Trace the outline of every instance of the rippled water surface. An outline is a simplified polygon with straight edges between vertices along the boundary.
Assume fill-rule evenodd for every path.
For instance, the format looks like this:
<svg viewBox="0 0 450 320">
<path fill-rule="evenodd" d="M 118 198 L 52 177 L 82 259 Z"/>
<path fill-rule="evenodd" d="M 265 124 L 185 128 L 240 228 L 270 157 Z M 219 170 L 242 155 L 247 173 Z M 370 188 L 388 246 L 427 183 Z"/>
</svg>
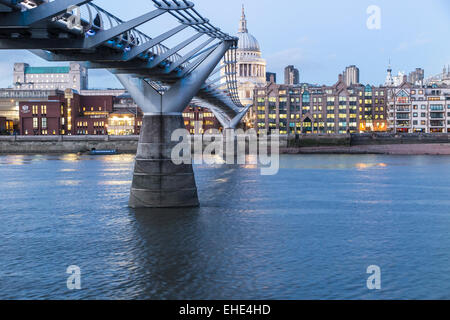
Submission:
<svg viewBox="0 0 450 320">
<path fill-rule="evenodd" d="M 127 207 L 134 157 L 126 155 L 99 157 L 68 155 L 60 156 L 0 155 L 0 298 L 5 299 L 343 299 L 379 299 L 383 298 L 450 299 L 450 158 L 425 156 L 409 157 L 370 156 L 284 156 L 281 160 L 282 168 L 277 176 L 261 176 L 257 168 L 224 166 L 213 167 L 195 166 L 201 208 L 177 210 L 132 210 Z M 382 268 L 382 291 L 368 291 L 366 268 L 376 264 Z M 66 268 L 71 265 L 80 266 L 82 274 L 82 291 L 68 291 Z"/>
</svg>

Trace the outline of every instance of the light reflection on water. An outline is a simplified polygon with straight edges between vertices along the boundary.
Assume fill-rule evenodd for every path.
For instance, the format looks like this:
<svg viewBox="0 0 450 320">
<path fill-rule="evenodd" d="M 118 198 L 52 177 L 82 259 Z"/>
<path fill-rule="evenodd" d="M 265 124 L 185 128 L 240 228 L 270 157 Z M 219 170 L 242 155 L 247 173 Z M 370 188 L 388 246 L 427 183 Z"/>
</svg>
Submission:
<svg viewBox="0 0 450 320">
<path fill-rule="evenodd" d="M 300 299 L 369 299 L 392 298 L 432 299 L 450 298 L 450 198 L 450 157 L 356 156 L 281 156 L 281 172 L 276 176 L 262 176 L 255 166 L 195 165 L 201 207 L 188 209 L 131 210 L 127 207 L 134 157 L 130 155 L 97 157 L 72 155 L 26 156 L 0 156 L 0 176 L 5 183 L 0 196 L 0 289 L 0 298 L 9 299 L 35 298 L 40 299 Z M 373 264 L 380 265 L 383 273 L 383 291 L 370 293 L 366 288 L 366 267 Z M 66 267 L 76 264 L 82 269 L 83 290 L 74 292 L 66 290 Z"/>
</svg>

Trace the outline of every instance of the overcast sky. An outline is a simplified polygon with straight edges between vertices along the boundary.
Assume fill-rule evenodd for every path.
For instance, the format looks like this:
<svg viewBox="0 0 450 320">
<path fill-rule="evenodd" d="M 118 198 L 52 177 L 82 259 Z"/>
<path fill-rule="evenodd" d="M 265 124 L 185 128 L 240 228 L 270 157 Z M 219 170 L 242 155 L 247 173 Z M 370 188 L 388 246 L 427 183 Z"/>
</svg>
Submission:
<svg viewBox="0 0 450 320">
<path fill-rule="evenodd" d="M 193 0 L 199 12 L 210 19 L 212 23 L 230 34 L 237 34 L 242 4 L 245 5 L 249 31 L 258 39 L 264 56 L 267 60 L 267 70 L 277 72 L 279 82 L 283 82 L 283 68 L 291 63 L 300 69 L 302 82 L 325 84 L 332 84 L 336 82 L 338 73 L 342 72 L 347 65 L 357 64 L 361 71 L 361 82 L 378 85 L 384 82 L 387 66 L 390 58 L 395 73 L 402 71 L 410 72 L 417 67 L 425 68 L 426 77 L 442 72 L 443 65 L 450 64 L 450 1 L 446 0 L 339 0 L 317 0 L 313 1 L 281 0 L 276 1 L 270 0 Z M 32 65 L 48 65 L 50 64 L 24 51 L 0 51 L 0 87 L 9 87 L 12 83 L 13 62 L 26 62 Z M 93 2 L 126 20 L 130 19 L 154 8 L 151 0 L 110 1 L 106 0 L 97 0 Z M 90 72 L 90 88 L 121 87 L 109 72 L 96 70 Z M 369 30 L 366 24 L 369 17 L 366 11 L 370 5 L 377 5 L 381 10 L 381 30 Z M 173 23 L 170 16 L 161 18 L 157 28 L 143 26 L 143 30 L 151 36 L 157 35 L 158 29 L 165 29 Z"/>
</svg>

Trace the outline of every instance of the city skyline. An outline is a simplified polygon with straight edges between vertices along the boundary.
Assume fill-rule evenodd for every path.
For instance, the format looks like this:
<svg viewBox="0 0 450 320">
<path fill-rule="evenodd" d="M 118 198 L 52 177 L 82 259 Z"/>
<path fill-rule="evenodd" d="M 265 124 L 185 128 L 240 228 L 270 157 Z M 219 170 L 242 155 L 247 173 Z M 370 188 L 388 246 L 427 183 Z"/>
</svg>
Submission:
<svg viewBox="0 0 450 320">
<path fill-rule="evenodd" d="M 218 4 L 221 14 L 217 14 L 217 7 L 210 7 L 206 0 L 195 0 L 197 8 L 225 31 L 231 34 L 237 33 L 242 3 L 246 9 L 249 32 L 255 36 L 260 43 L 263 56 L 267 61 L 267 71 L 276 72 L 280 80 L 286 66 L 293 65 L 302 71 L 302 82 L 331 85 L 346 66 L 355 65 L 361 69 L 361 83 L 377 85 L 384 83 L 387 68 L 390 59 L 394 74 L 400 71 L 410 72 L 418 68 L 425 69 L 425 78 L 441 73 L 443 65 L 450 65 L 450 44 L 442 39 L 441 35 L 450 32 L 450 24 L 447 18 L 450 11 L 450 5 L 443 0 L 434 0 L 426 6 L 421 6 L 418 1 L 388 3 L 386 0 L 376 1 L 360 1 L 356 4 L 349 0 L 337 3 L 327 0 L 314 3 L 297 3 L 286 1 L 293 10 L 285 11 L 285 4 L 275 8 L 269 1 L 239 0 L 228 1 L 226 5 Z M 49 63 L 26 51 L 0 51 L 0 70 L 4 76 L 0 81 L 0 87 L 12 86 L 13 62 L 23 62 L 35 65 L 68 65 Z M 125 12 L 120 4 L 110 3 L 104 0 L 95 1 L 101 6 L 107 3 L 113 13 L 126 20 L 144 11 L 153 9 L 151 1 L 137 6 L 129 6 Z M 90 70 L 90 88 L 114 88 L 121 87 L 120 83 L 105 70 Z M 370 5 L 378 5 L 381 10 L 381 30 L 369 30 L 365 24 L 369 16 L 366 11 Z M 157 34 L 148 30 L 148 26 L 144 25 L 141 30 Z M 344 19 L 344 12 L 351 21 Z M 161 28 L 167 27 L 162 23 Z M 283 14 L 286 18 L 280 19 Z"/>
</svg>

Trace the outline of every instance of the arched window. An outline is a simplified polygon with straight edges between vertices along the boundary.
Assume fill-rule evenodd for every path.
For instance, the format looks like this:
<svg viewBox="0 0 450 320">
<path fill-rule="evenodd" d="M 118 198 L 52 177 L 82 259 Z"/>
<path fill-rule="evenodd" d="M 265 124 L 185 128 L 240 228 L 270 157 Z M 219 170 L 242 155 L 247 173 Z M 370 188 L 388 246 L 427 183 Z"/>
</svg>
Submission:
<svg viewBox="0 0 450 320">
<path fill-rule="evenodd" d="M 305 103 L 310 103 L 310 93 L 307 91 L 305 91 L 302 96 L 302 102 Z"/>
</svg>

